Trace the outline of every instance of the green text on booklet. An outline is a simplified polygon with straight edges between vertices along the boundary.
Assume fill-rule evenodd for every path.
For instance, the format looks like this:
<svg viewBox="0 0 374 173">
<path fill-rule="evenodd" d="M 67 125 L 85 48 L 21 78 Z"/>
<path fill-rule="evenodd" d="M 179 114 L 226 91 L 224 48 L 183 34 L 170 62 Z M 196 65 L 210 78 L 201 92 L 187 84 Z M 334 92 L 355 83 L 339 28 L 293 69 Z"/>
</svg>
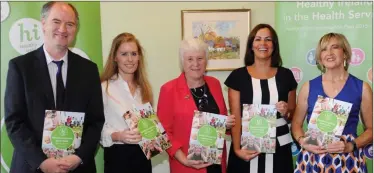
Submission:
<svg viewBox="0 0 374 173">
<path fill-rule="evenodd" d="M 316 102 L 311 116 L 308 125 L 308 130 L 306 133 L 305 143 L 315 145 L 321 146 L 325 146 L 330 143 L 334 141 L 340 141 L 340 137 L 342 134 L 350 112 L 353 104 L 328 97 L 324 97 L 319 95 Z"/>
<path fill-rule="evenodd" d="M 80 112 L 57 111 L 55 110 L 45 110 L 45 117 L 43 131 L 42 145 L 42 149 L 48 158 L 52 157 L 55 158 L 61 158 L 74 153 L 76 149 L 80 147 L 84 120 L 85 114 Z"/>
<path fill-rule="evenodd" d="M 221 164 L 221 160 L 223 151 L 224 141 L 225 141 L 226 123 L 227 116 L 212 113 L 197 111 L 195 109 L 193 118 L 191 131 L 187 159 L 191 160 L 195 160 L 207 162 L 215 164 Z"/>
<path fill-rule="evenodd" d="M 243 149 L 252 150 L 263 153 L 275 153 L 276 143 L 276 129 L 277 111 L 275 105 L 248 104 L 243 104 L 242 126 L 241 143 L 241 148 Z"/>
</svg>

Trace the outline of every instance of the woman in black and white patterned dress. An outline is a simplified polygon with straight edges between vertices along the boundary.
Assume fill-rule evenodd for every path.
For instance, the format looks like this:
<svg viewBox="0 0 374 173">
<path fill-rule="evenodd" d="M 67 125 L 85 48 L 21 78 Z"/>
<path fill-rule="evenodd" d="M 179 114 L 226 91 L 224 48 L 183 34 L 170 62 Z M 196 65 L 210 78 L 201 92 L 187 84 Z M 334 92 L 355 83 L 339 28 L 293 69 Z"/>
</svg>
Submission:
<svg viewBox="0 0 374 173">
<path fill-rule="evenodd" d="M 248 38 L 247 49 L 245 57 L 245 67 L 239 68 L 233 71 L 224 82 L 229 88 L 229 103 L 232 114 L 236 116 L 236 125 L 232 129 L 232 144 L 230 149 L 228 165 L 228 173 L 286 173 L 293 172 L 293 164 L 291 146 L 293 140 L 290 133 L 288 122 L 292 117 L 296 102 L 296 92 L 297 84 L 291 71 L 288 69 L 281 67 L 282 61 L 280 56 L 278 38 L 275 31 L 270 25 L 264 24 L 258 24 L 251 32 Z M 243 104 L 275 104 L 278 111 L 277 116 L 276 139 L 276 151 L 274 154 L 260 153 L 253 151 L 241 149 L 241 120 Z"/>
</svg>

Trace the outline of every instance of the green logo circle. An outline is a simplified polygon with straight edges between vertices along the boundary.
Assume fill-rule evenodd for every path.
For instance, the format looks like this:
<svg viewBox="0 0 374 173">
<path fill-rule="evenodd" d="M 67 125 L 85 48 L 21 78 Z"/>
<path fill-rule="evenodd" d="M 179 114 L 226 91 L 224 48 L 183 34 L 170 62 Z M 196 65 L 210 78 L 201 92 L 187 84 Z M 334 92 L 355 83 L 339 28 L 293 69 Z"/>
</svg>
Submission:
<svg viewBox="0 0 374 173">
<path fill-rule="evenodd" d="M 249 132 L 256 137 L 261 137 L 265 136 L 268 132 L 269 128 L 269 124 L 267 120 L 263 117 L 257 115 L 252 118 L 251 119 L 249 123 Z"/>
<path fill-rule="evenodd" d="M 74 134 L 73 130 L 69 127 L 65 126 L 58 126 L 52 131 L 51 135 L 51 139 L 52 145 L 58 149 L 66 149 L 73 145 L 74 138 Z"/>
<path fill-rule="evenodd" d="M 155 124 L 152 120 L 148 119 L 140 119 L 138 123 L 138 128 L 141 135 L 143 137 L 147 139 L 154 139 L 157 135 L 157 128 Z"/>
<path fill-rule="evenodd" d="M 203 125 L 198 131 L 197 139 L 201 145 L 206 146 L 211 146 L 215 145 L 217 137 L 217 132 L 215 128 L 209 125 Z"/>
<path fill-rule="evenodd" d="M 323 132 L 331 132 L 335 129 L 338 124 L 337 118 L 336 114 L 330 111 L 322 111 L 318 117 L 317 120 L 317 127 Z"/>
</svg>

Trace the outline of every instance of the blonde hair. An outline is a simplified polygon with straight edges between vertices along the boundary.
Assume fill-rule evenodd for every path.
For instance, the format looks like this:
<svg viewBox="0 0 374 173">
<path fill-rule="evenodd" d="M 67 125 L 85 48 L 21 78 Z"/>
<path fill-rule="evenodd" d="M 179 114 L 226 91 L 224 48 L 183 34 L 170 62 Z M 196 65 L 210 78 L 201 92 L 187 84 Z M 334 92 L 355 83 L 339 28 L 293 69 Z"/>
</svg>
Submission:
<svg viewBox="0 0 374 173">
<path fill-rule="evenodd" d="M 153 96 L 151 86 L 149 81 L 148 80 L 146 71 L 145 66 L 145 61 L 142 47 L 137 39 L 133 34 L 124 32 L 118 35 L 113 39 L 112 44 L 107 61 L 106 62 L 104 69 L 104 71 L 101 76 L 101 82 L 107 82 L 106 88 L 105 89 L 107 93 L 108 91 L 108 81 L 114 79 L 117 79 L 119 76 L 119 72 L 117 63 L 115 62 L 115 58 L 118 50 L 120 46 L 124 43 L 132 42 L 136 44 L 138 49 L 139 57 L 138 66 L 136 71 L 135 72 L 134 77 L 135 83 L 139 86 L 141 90 L 142 102 L 144 103 L 149 102 L 153 105 Z M 115 78 L 113 78 L 114 76 L 116 74 Z"/>
<path fill-rule="evenodd" d="M 324 48 L 325 50 L 327 46 L 331 39 L 335 39 L 338 41 L 339 45 L 343 50 L 345 64 L 344 69 L 347 70 L 348 70 L 349 63 L 351 60 L 352 50 L 351 52 L 351 47 L 348 41 L 344 35 L 339 33 L 330 33 L 326 34 L 319 40 L 316 51 L 316 61 L 318 64 L 318 68 L 323 72 L 325 72 L 325 70 L 323 66 L 320 62 L 321 62 L 321 53 Z"/>
</svg>

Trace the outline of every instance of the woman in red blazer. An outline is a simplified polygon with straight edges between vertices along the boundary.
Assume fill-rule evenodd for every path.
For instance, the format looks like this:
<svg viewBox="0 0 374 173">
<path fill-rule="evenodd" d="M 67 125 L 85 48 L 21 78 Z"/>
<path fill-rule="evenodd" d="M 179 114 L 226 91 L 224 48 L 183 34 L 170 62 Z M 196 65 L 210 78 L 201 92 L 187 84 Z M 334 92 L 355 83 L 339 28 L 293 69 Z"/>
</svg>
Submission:
<svg viewBox="0 0 374 173">
<path fill-rule="evenodd" d="M 221 159 L 221 165 L 205 163 L 201 161 L 191 160 L 187 159 L 191 129 L 194 112 L 196 110 L 218 114 L 227 115 L 227 111 L 224 100 L 220 83 L 217 79 L 204 75 L 206 69 L 207 61 L 208 45 L 199 39 L 191 39 L 187 40 L 183 40 L 180 46 L 180 55 L 183 71 L 179 77 L 168 82 L 161 87 L 157 111 L 158 116 L 168 135 L 173 146 L 167 150 L 169 155 L 170 169 L 171 173 L 226 173 L 226 148 L 224 143 L 223 153 Z M 230 129 L 235 123 L 234 115 L 230 115 L 227 119 L 225 128 Z"/>
</svg>

